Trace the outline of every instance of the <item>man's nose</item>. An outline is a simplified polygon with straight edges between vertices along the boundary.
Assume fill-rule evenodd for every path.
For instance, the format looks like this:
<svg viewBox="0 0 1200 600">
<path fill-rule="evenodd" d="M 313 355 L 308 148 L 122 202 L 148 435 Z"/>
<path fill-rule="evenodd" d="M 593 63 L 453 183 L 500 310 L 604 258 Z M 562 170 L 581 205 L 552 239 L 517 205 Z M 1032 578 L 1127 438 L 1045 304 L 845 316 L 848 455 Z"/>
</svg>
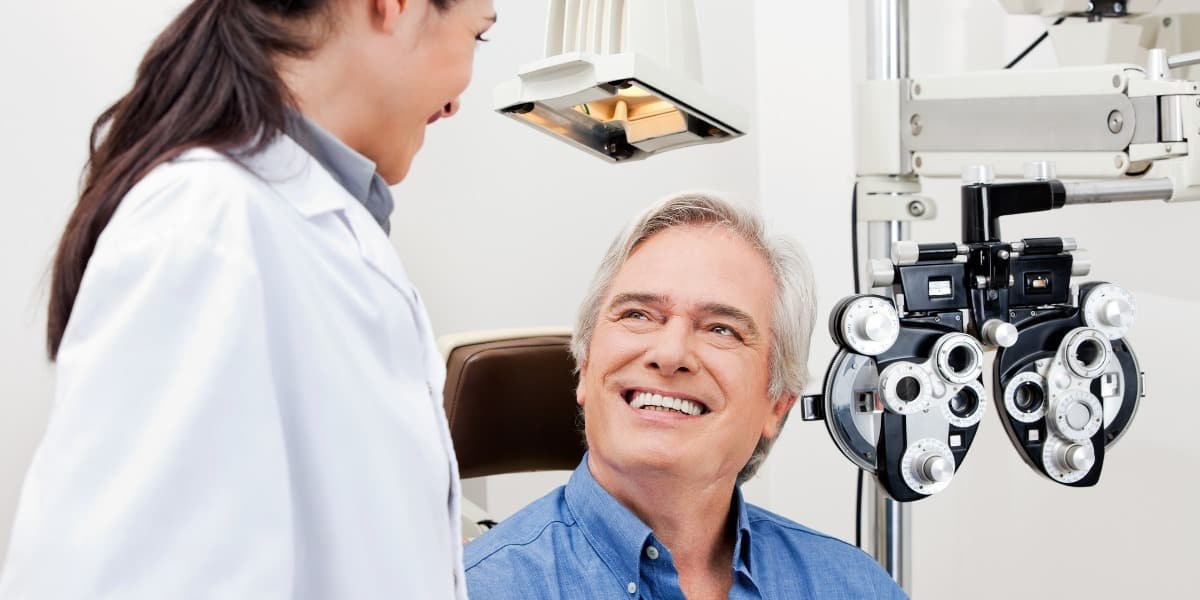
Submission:
<svg viewBox="0 0 1200 600">
<path fill-rule="evenodd" d="M 460 98 L 456 98 L 445 104 L 443 108 L 441 118 L 447 118 L 453 116 L 457 113 L 460 107 Z"/>
<path fill-rule="evenodd" d="M 646 366 L 651 369 L 659 371 L 663 376 L 670 376 L 679 373 L 694 373 L 698 371 L 699 365 L 692 347 L 693 342 L 692 329 L 689 324 L 677 319 L 672 319 L 664 326 L 651 342 L 651 346 L 646 354 Z"/>
</svg>

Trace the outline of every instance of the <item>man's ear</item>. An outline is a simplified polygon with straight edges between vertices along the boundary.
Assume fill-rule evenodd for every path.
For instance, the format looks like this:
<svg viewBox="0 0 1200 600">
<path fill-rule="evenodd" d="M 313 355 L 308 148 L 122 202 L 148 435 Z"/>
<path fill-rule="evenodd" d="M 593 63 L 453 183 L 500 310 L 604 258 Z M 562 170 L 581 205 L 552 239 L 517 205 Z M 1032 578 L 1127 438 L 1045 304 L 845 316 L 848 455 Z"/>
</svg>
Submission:
<svg viewBox="0 0 1200 600">
<path fill-rule="evenodd" d="M 778 434 L 788 414 L 794 405 L 797 399 L 797 394 L 784 394 L 777 399 L 770 408 L 769 413 L 763 427 L 762 435 L 770 439 L 774 439 Z"/>
<path fill-rule="evenodd" d="M 585 386 L 584 384 L 586 376 L 587 361 L 585 360 L 579 369 L 578 379 L 576 389 L 576 399 L 577 403 L 581 408 L 584 404 L 585 398 Z"/>
<path fill-rule="evenodd" d="M 373 0 L 373 10 L 376 21 L 382 29 L 390 33 L 394 32 L 397 27 L 401 15 L 409 8 L 409 4 L 408 0 Z"/>
</svg>

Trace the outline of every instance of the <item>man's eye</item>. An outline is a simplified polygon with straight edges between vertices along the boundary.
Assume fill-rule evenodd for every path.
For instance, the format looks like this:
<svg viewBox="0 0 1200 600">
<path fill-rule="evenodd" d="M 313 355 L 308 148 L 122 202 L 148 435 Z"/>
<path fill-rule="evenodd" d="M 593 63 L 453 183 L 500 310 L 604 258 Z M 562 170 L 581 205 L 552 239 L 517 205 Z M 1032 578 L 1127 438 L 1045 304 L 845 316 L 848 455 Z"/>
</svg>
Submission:
<svg viewBox="0 0 1200 600">
<path fill-rule="evenodd" d="M 710 331 L 719 335 L 741 339 L 739 334 L 733 329 L 724 325 L 715 325 L 710 328 Z"/>
<path fill-rule="evenodd" d="M 622 318 L 629 319 L 644 320 L 648 320 L 648 316 L 644 312 L 637 310 L 630 310 L 623 313 Z"/>
<path fill-rule="evenodd" d="M 474 38 L 479 42 L 487 42 L 491 40 L 483 37 L 483 34 L 479 34 Z"/>
</svg>

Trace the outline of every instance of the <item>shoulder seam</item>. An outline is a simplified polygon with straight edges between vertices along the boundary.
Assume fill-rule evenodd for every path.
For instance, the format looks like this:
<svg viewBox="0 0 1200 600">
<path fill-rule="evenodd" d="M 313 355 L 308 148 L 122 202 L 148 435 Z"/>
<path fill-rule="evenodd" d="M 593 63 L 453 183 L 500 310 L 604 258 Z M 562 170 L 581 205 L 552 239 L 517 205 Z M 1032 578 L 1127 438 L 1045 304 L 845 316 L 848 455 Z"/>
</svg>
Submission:
<svg viewBox="0 0 1200 600">
<path fill-rule="evenodd" d="M 747 519 L 750 524 L 765 523 L 815 537 L 823 538 L 844 544 L 853 548 L 860 549 L 846 541 L 831 535 L 825 534 L 811 529 L 798 524 L 794 524 L 767 517 L 751 517 Z"/>
<path fill-rule="evenodd" d="M 499 552 L 505 549 L 516 546 L 526 546 L 536 541 L 552 526 L 557 524 L 569 528 L 575 525 L 559 519 L 556 519 L 548 522 L 540 528 L 536 534 L 523 541 L 505 543 L 501 545 L 464 568 L 464 572 L 470 570 Z"/>
</svg>

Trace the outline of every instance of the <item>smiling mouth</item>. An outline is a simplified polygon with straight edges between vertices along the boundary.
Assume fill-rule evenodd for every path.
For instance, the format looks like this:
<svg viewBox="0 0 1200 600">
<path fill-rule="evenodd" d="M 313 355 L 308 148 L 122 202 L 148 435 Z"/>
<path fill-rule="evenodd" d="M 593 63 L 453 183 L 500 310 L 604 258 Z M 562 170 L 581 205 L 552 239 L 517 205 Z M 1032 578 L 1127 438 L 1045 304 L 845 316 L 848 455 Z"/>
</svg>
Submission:
<svg viewBox="0 0 1200 600">
<path fill-rule="evenodd" d="M 702 403 L 698 401 L 633 389 L 623 392 L 624 400 L 634 409 L 679 413 L 690 416 L 698 416 L 708 413 L 709 409 Z"/>
</svg>

